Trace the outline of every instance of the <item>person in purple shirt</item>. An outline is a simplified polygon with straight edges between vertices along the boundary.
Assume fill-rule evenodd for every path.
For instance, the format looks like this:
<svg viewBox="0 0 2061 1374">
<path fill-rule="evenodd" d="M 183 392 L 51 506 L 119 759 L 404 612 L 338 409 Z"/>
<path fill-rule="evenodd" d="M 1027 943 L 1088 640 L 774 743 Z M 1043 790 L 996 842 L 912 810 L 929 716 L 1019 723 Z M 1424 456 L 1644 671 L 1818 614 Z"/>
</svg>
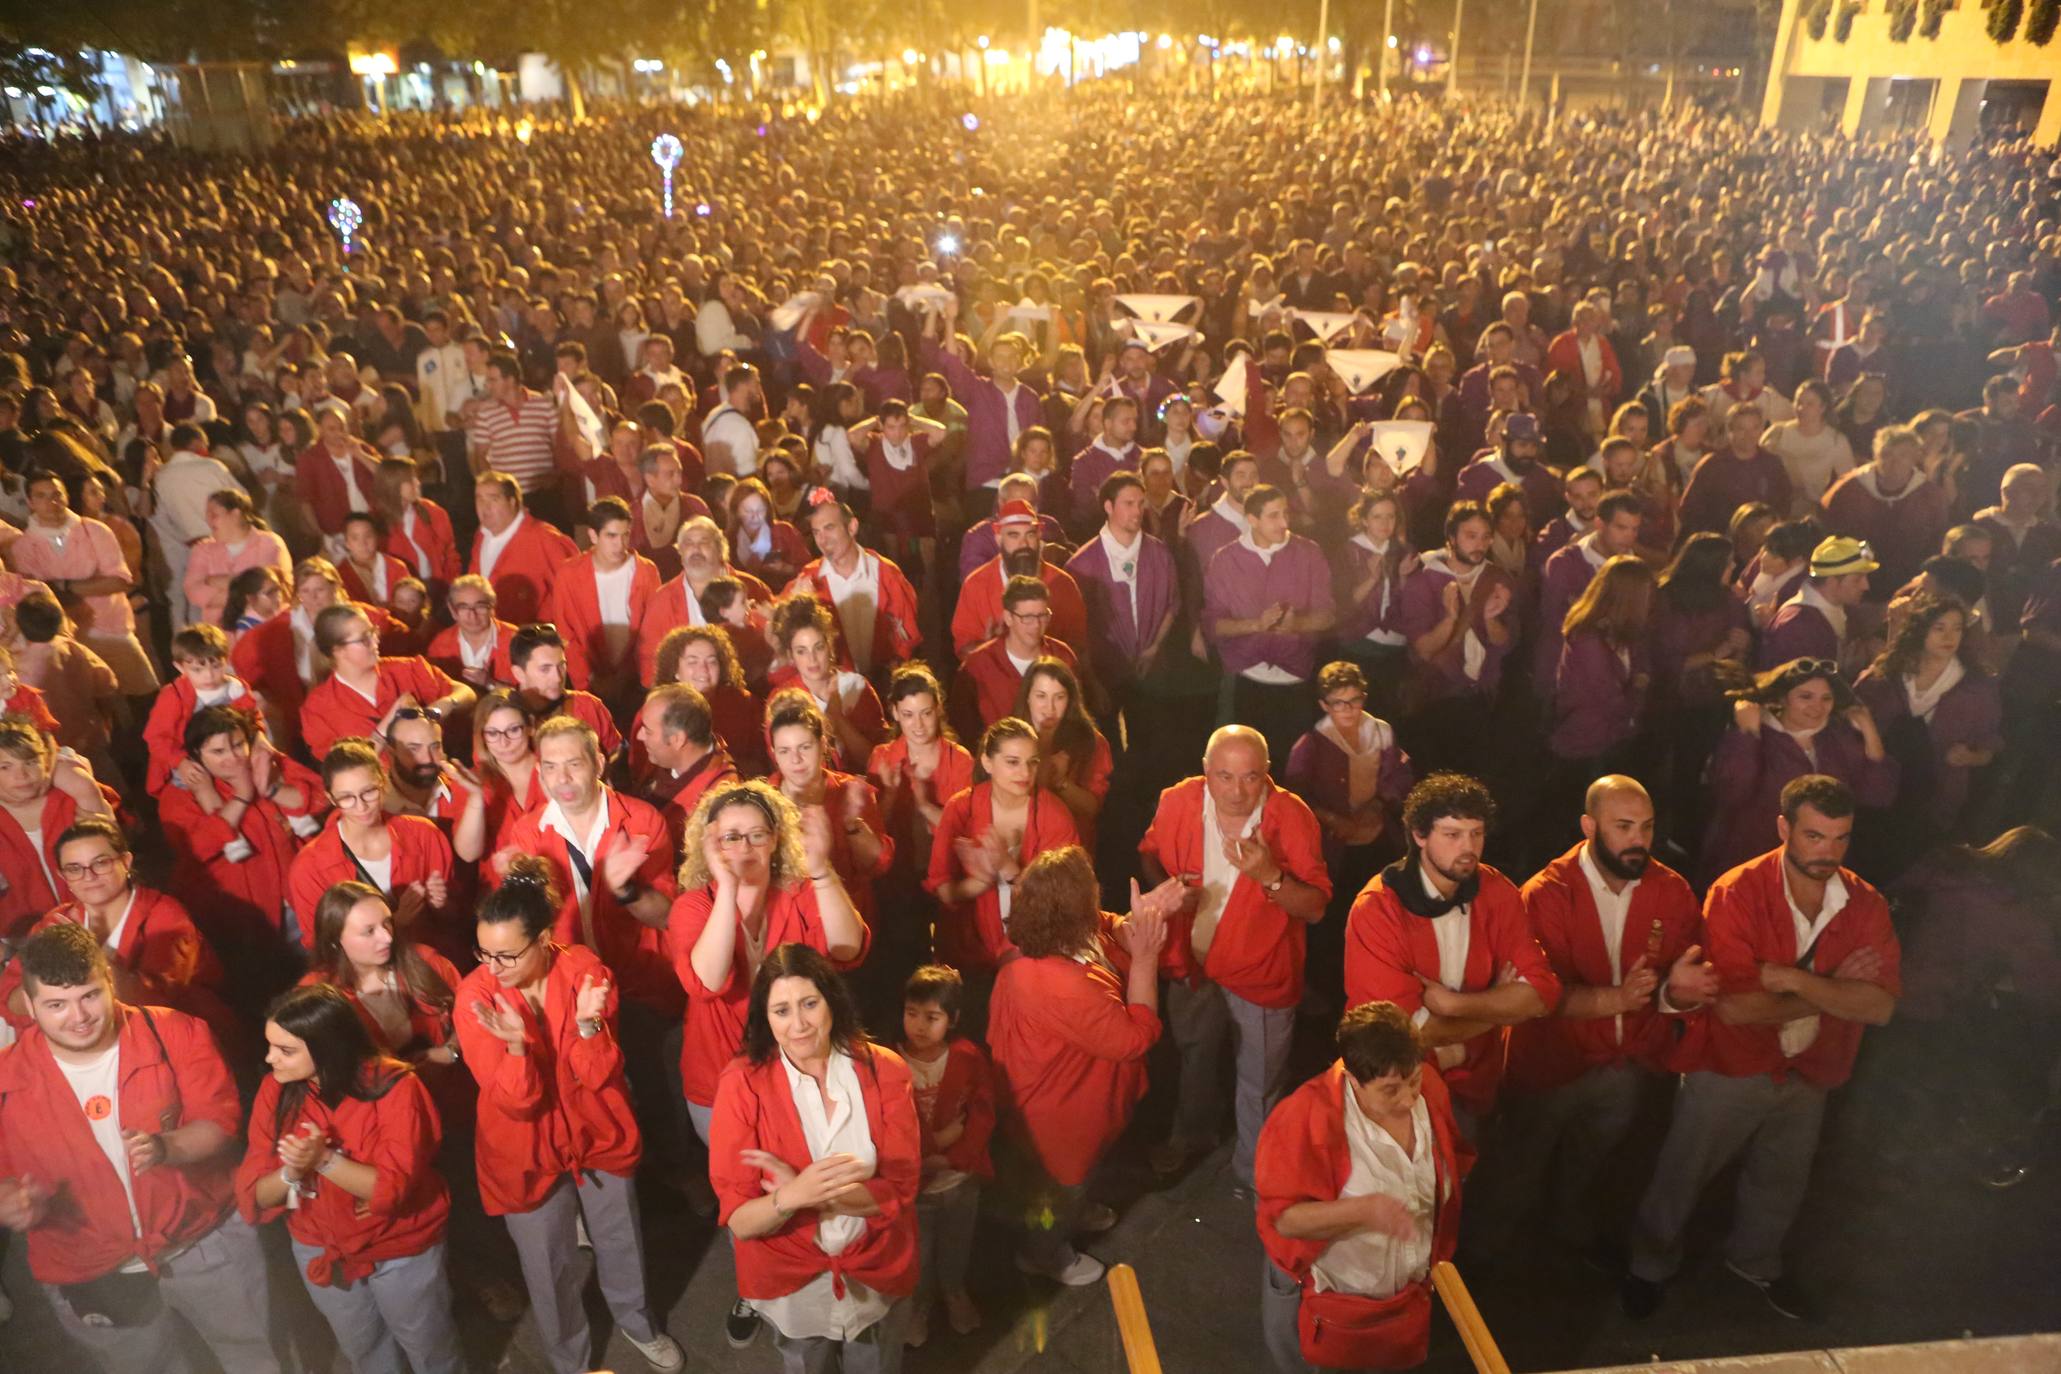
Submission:
<svg viewBox="0 0 2061 1374">
<path fill-rule="evenodd" d="M 1493 522 L 1481 503 L 1465 499 L 1449 506 L 1444 524 L 1445 546 L 1424 555 L 1419 568 L 1404 584 L 1401 626 L 1425 701 L 1403 730 L 1413 755 L 1437 760 L 1444 766 L 1472 772 L 1485 744 L 1485 724 L 1500 681 L 1501 664 L 1514 638 L 1515 583 L 1487 560 Z"/>
<path fill-rule="evenodd" d="M 1403 507 L 1396 491 L 1364 491 L 1351 507 L 1350 518 L 1355 532 L 1341 544 L 1333 560 L 1337 603 L 1340 610 L 1339 651 L 1366 670 L 1370 678 L 1369 702 L 1386 718 L 1397 711 L 1407 658 L 1407 640 L 1401 629 L 1402 589 L 1407 579 L 1418 569 L 1419 560 L 1402 535 Z"/>
<path fill-rule="evenodd" d="M 1725 417 L 1726 444 L 1703 456 L 1691 474 L 1680 503 L 1677 538 L 1703 530 L 1726 532 L 1734 511 L 1741 505 L 1760 501 L 1779 513 L 1790 510 L 1793 497 L 1792 485 L 1781 460 L 1758 443 L 1766 422 L 1758 403 L 1744 402 L 1732 406 Z"/>
<path fill-rule="evenodd" d="M 1585 465 L 1568 470 L 1562 481 L 1562 495 L 1567 508 L 1543 526 L 1534 537 L 1529 562 L 1534 575 L 1542 575 L 1547 562 L 1552 556 L 1591 529 L 1604 491 L 1604 475 L 1594 468 Z"/>
<path fill-rule="evenodd" d="M 1557 661 L 1549 748 L 1581 788 L 1595 775 L 1617 771 L 1636 730 L 1650 678 L 1648 639 L 1656 577 L 1650 566 L 1632 554 L 1618 554 L 1607 561 L 1565 615 L 1566 632 Z"/>
<path fill-rule="evenodd" d="M 1188 526 L 1185 537 L 1200 582 L 1216 553 L 1246 533 L 1250 525 L 1245 513 L 1245 499 L 1258 484 L 1258 458 L 1247 450 L 1234 450 L 1223 457 L 1219 471 L 1222 493 L 1209 508 L 1196 516 Z M 1201 628 L 1207 638 L 1207 626 Z"/>
<path fill-rule="evenodd" d="M 1838 662 L 1848 633 L 1848 611 L 1865 597 L 1870 575 L 1879 566 L 1866 542 L 1842 536 L 1828 536 L 1811 553 L 1807 577 L 1788 601 L 1779 606 L 1764 632 L 1755 663 L 1762 671 L 1799 658 L 1822 658 Z"/>
<path fill-rule="evenodd" d="M 1741 566 L 1737 566 L 1736 544 L 1734 555 L 1736 571 L 1732 586 L 1738 600 L 1747 607 L 1754 629 L 1763 631 L 1780 609 L 1797 593 L 1808 574 L 1809 555 L 1824 538 L 1824 531 L 1814 518 L 1777 522 L 1766 529 L 1757 551 Z"/>
<path fill-rule="evenodd" d="M 1539 461 L 1543 451 L 1542 434 L 1536 417 L 1519 411 L 1505 419 L 1499 448 L 1481 454 L 1461 469 L 1456 479 L 1456 499 L 1483 502 L 1496 487 L 1506 482 L 1516 484 L 1524 493 L 1527 511 L 1535 522 L 1544 522 L 1557 512 L 1560 499 L 1560 478 Z"/>
<path fill-rule="evenodd" d="M 1231 680 L 1231 719 L 1259 730 L 1267 738 L 1270 756 L 1286 758 L 1308 721 L 1317 642 L 1336 622 L 1329 568 L 1317 544 L 1289 530 L 1289 496 L 1278 488 L 1263 484 L 1252 488 L 1244 502 L 1250 529 L 1213 556 L 1204 576 L 1204 621 L 1211 627 L 1225 675 Z"/>
<path fill-rule="evenodd" d="M 1561 659 L 1562 625 L 1570 610 L 1609 560 L 1636 551 L 1643 519 L 1641 498 L 1629 491 L 1613 491 L 1597 502 L 1595 523 L 1589 532 L 1546 559 L 1541 579 L 1534 661 L 1534 688 L 1542 701 L 1554 699 L 1556 676 Z M 1579 808 L 1570 808 L 1566 814 L 1576 814 Z"/>
<path fill-rule="evenodd" d="M 1105 480 L 1118 471 L 1137 472 L 1141 451 L 1134 439 L 1139 425 L 1139 405 L 1127 396 L 1109 398 L 1103 406 L 1101 434 L 1073 457 L 1069 478 L 1071 532 L 1084 539 L 1100 526 L 1092 517 L 1102 511 L 1096 500 Z"/>
<path fill-rule="evenodd" d="M 1095 678 L 1124 704 L 1131 686 L 1149 675 L 1175 619 L 1179 601 L 1177 573 L 1172 553 L 1163 542 L 1144 532 L 1145 491 L 1142 480 L 1131 472 L 1117 472 L 1104 479 L 1098 494 L 1106 523 L 1071 556 L 1066 566 L 1079 587 L 1088 614 L 1088 655 Z"/>
<path fill-rule="evenodd" d="M 954 397 L 966 409 L 965 485 L 969 523 L 986 517 L 993 509 L 996 488 L 1009 467 L 1015 437 L 1023 430 L 1039 425 L 1043 419 L 1043 401 L 1037 392 L 1019 377 L 1028 353 L 1028 341 L 1018 332 L 1003 333 L 989 347 L 990 377 L 982 377 L 941 342 L 958 317 L 957 303 L 945 311 L 930 316 L 932 334 L 923 341 L 923 365 L 943 373 Z"/>
<path fill-rule="evenodd" d="M 962 582 L 983 564 L 998 555 L 999 547 L 992 518 L 984 518 L 967 529 L 962 539 L 958 563 L 959 576 Z M 997 490 L 997 508 L 1015 499 L 1025 500 L 1035 508 L 1040 506 L 1041 485 L 1027 473 L 1013 472 L 1004 477 Z M 1063 546 L 1066 536 L 1058 520 L 1051 515 L 1040 513 L 1039 521 L 1044 547 Z"/>
<path fill-rule="evenodd" d="M 1461 446 L 1459 452 L 1471 452 L 1482 446 L 1488 416 L 1493 408 L 1513 409 L 1536 403 L 1543 395 L 1543 377 L 1535 366 L 1515 359 L 1515 332 L 1507 322 L 1497 321 L 1483 330 L 1479 345 L 1483 360 L 1462 374 L 1452 394 L 1452 439 Z M 1493 397 L 1492 381 L 1499 369 L 1509 368 L 1517 388 L 1511 405 L 1503 405 Z"/>
<path fill-rule="evenodd" d="M 1861 807 L 1887 808 L 1896 801 L 1899 765 L 1888 755 L 1873 718 L 1829 659 L 1798 659 L 1761 673 L 1749 689 L 1735 695 L 1733 721 L 1711 759 L 1709 787 L 1712 817 L 1698 858 L 1699 885 L 1705 885 L 1727 871 L 1777 847 L 1776 823 L 1783 787 L 1805 774 L 1830 774 L 1852 789 Z"/>
<path fill-rule="evenodd" d="M 1136 404 L 1138 419 L 1135 433 L 1142 439 L 1156 443 L 1163 437 L 1164 427 L 1159 417 L 1161 404 L 1178 389 L 1171 380 L 1156 373 L 1154 355 L 1143 341 L 1133 338 L 1125 341 L 1119 350 L 1115 383 L 1120 395 Z M 1189 345 L 1191 350 L 1196 339 L 1191 334 Z M 1187 349 L 1180 356 L 1187 357 Z"/>
</svg>

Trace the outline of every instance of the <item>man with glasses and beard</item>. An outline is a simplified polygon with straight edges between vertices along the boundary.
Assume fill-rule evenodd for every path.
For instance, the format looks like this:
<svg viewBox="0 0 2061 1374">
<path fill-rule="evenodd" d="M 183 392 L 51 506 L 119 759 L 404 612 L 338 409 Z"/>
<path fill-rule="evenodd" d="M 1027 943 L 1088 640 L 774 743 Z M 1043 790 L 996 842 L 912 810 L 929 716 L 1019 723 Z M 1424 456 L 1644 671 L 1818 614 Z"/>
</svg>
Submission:
<svg viewBox="0 0 2061 1374">
<path fill-rule="evenodd" d="M 1504 1064 L 1508 1027 L 1551 1014 L 1561 986 L 1532 930 L 1516 885 L 1480 860 L 1496 806 L 1486 786 L 1466 774 L 1439 771 L 1416 783 L 1404 801 L 1403 818 L 1411 843 L 1405 856 L 1380 872 L 1359 895 L 1348 917 L 1345 964 L 1346 1005 L 1391 1001 L 1407 1011 L 1452 1093 L 1456 1118 L 1470 1143 L 1493 1106 Z"/>
<path fill-rule="evenodd" d="M 1706 1185 L 1742 1153 L 1734 1218 L 1726 1249 L 1726 1269 L 1759 1289 L 1775 1310 L 1792 1319 L 1813 1320 L 1819 1306 L 1784 1267 L 1782 1248 L 1804 1201 L 1828 1093 L 1850 1077 L 1865 1026 L 1887 1024 L 1901 994 L 1899 945 L 1883 895 L 1841 865 L 1852 837 L 1856 800 L 1848 785 L 1824 774 L 1806 774 L 1781 791 L 1778 848 L 1727 872 L 1711 886 L 1705 905 L 1705 935 L 1721 986 L 1681 1082 L 1668 1135 L 1635 1223 L 1630 1271 L 1620 1292 L 1626 1313 L 1635 1318 L 1650 1316 L 1660 1305 L 1664 1284 L 1681 1265 L 1683 1233 Z"/>
<path fill-rule="evenodd" d="M 1040 578 L 1051 592 L 1049 635 L 1064 642 L 1078 654 L 1086 648 L 1087 611 L 1077 583 L 1063 567 L 1044 561 L 1042 531 L 1037 511 L 1028 501 L 1012 500 L 999 509 L 993 521 L 1000 553 L 972 573 L 962 585 L 951 628 L 955 651 L 962 659 L 976 646 L 1005 633 L 1007 626 L 1001 599 L 1009 579 L 1020 576 Z"/>
<path fill-rule="evenodd" d="M 1563 991 L 1555 1013 L 1513 1029 L 1509 1068 L 1511 1089 L 1497 1136 L 1510 1144 L 1502 1171 L 1511 1205 L 1498 1213 L 1513 1230 L 1542 1190 L 1549 1193 L 1554 1234 L 1571 1249 L 1610 1259 L 1618 1247 L 1597 1250 L 1595 1190 L 1601 1171 L 1631 1129 L 1641 1100 L 1676 1068 L 1683 1019 L 1715 998 L 1718 979 L 1700 944 L 1701 910 L 1687 880 L 1651 856 L 1655 809 L 1645 787 L 1628 775 L 1598 777 L 1587 789 L 1580 842 L 1535 874 L 1521 891 L 1528 915 Z"/>
</svg>

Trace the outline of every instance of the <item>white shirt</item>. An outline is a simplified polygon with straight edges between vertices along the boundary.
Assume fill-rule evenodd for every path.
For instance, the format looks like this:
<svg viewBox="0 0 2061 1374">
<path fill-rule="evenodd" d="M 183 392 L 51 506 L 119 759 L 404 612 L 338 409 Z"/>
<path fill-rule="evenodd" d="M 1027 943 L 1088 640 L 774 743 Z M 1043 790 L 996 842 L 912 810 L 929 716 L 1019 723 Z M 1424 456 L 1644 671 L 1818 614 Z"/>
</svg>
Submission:
<svg viewBox="0 0 2061 1374">
<path fill-rule="evenodd" d="M 31 850 L 36 856 L 46 882 L 52 892 L 57 892 L 66 890 L 59 885 L 56 874 L 52 870 L 49 856 L 43 841 L 43 830 L 40 826 L 34 829 L 23 826 L 23 832 Z"/>
<path fill-rule="evenodd" d="M 1849 902 L 1850 894 L 1837 871 L 1827 882 L 1818 916 L 1814 920 L 1806 916 L 1797 903 L 1790 885 L 1790 877 L 1785 863 L 1783 870 L 1783 893 L 1792 917 L 1799 966 L 1805 966 L 1806 952 Z M 1792 1059 L 1803 1053 L 1815 1042 L 1821 1027 L 1821 1014 L 1813 1013 L 1807 1016 L 1783 1023 L 1779 1029 L 1779 1044 L 1785 1056 Z"/>
<path fill-rule="evenodd" d="M 1249 839 L 1258 833 L 1264 811 L 1264 797 L 1235 836 L 1227 836 L 1220 829 L 1213 798 L 1205 787 L 1202 811 L 1202 883 L 1191 931 L 1191 944 L 1198 962 L 1205 961 L 1217 927 L 1233 890 L 1242 874 L 1225 853 L 1224 841 L 1230 838 Z"/>
<path fill-rule="evenodd" d="M 1344 1123 L 1351 1168 L 1340 1199 L 1383 1194 L 1402 1203 L 1417 1224 L 1409 1237 L 1400 1239 L 1370 1230 L 1358 1230 L 1330 1242 L 1311 1266 L 1316 1291 L 1340 1291 L 1377 1299 L 1389 1297 L 1425 1277 L 1429 1269 L 1439 1189 L 1433 1131 L 1426 1102 L 1420 1094 L 1411 1111 L 1413 1150 L 1406 1154 L 1390 1133 L 1367 1118 L 1357 1103 L 1349 1076 L 1342 1087 Z"/>
<path fill-rule="evenodd" d="M 414 573 L 428 581 L 432 571 L 429 556 L 417 543 Z M 414 544 L 417 524 L 416 508 L 411 505 L 404 512 L 402 523 L 403 534 Z"/>
<path fill-rule="evenodd" d="M 206 455 L 180 449 L 156 473 L 153 486 L 157 503 L 151 522 L 163 539 L 174 540 L 181 549 L 209 533 L 205 512 L 208 498 L 218 491 L 235 488 L 239 485 L 223 463 Z"/>
<path fill-rule="evenodd" d="M 471 669 L 486 669 L 490 668 L 498 640 L 498 633 L 490 631 L 483 644 L 476 648 L 462 630 L 457 634 L 462 666 Z"/>
<path fill-rule="evenodd" d="M 457 411 L 465 398 L 461 393 L 463 382 L 469 379 L 463 345 L 451 342 L 440 347 L 432 346 L 417 354 L 416 367 L 418 386 L 429 429 L 442 431 L 446 426 L 446 415 Z"/>
<path fill-rule="evenodd" d="M 632 624 L 631 589 L 636 567 L 634 558 L 626 558 L 620 566 L 612 571 L 603 571 L 596 565 L 594 576 L 601 623 L 605 625 L 626 626 Z"/>
<path fill-rule="evenodd" d="M 92 1135 L 121 1184 L 130 1213 L 133 1234 L 141 1238 L 140 1217 L 136 1206 L 126 1144 L 123 1140 L 119 1106 L 119 1039 L 87 1064 L 73 1064 L 53 1054 L 52 1058 L 68 1083 L 88 1123 Z M 139 1259 L 121 1267 L 123 1272 L 138 1272 L 146 1268 Z"/>
<path fill-rule="evenodd" d="M 497 535 L 488 530 L 483 524 L 480 528 L 479 574 L 490 579 L 500 557 L 526 519 L 526 512 L 519 511 L 507 527 Z"/>
<path fill-rule="evenodd" d="M 107 936 L 102 943 L 104 949 L 111 955 L 118 953 L 121 940 L 126 928 L 126 924 L 132 913 L 136 897 L 136 891 L 132 885 L 130 896 L 117 920 L 112 925 Z"/>
<path fill-rule="evenodd" d="M 758 466 L 758 443 L 756 429 L 745 415 L 734 407 L 724 404 L 713 410 L 703 425 L 703 448 L 707 449 L 717 443 L 725 445 L 730 453 L 734 470 L 739 476 L 754 475 Z"/>
<path fill-rule="evenodd" d="M 1471 903 L 1461 903 L 1431 921 L 1439 958 L 1438 981 L 1449 990 L 1458 991 L 1464 987 L 1468 957 L 1471 947 Z M 1435 1052 L 1436 1062 L 1441 1069 L 1452 1068 L 1465 1059 L 1464 1044 L 1455 1043 L 1438 1047 Z M 1436 900 L 1445 900 L 1419 864 L 1419 877 L 1425 893 Z M 1412 1020 L 1420 1029 L 1431 1016 L 1429 1008 L 1419 1007 Z"/>
<path fill-rule="evenodd" d="M 348 454 L 341 457 L 331 455 L 345 484 L 350 511 L 357 513 L 369 512 L 369 505 L 357 479 L 357 461 L 354 456 Z"/>
<path fill-rule="evenodd" d="M 376 860 L 361 856 L 356 856 L 356 862 L 373 881 L 374 885 L 384 894 L 391 896 L 393 891 L 392 872 L 393 855 L 390 849 L 388 856 Z"/>
<path fill-rule="evenodd" d="M 1621 959 L 1622 943 L 1628 914 L 1639 879 L 1627 880 L 1621 892 L 1613 892 L 1592 858 L 1592 843 L 1583 843 L 1578 861 L 1582 873 L 1587 882 L 1595 905 L 1611 971 L 1611 986 L 1622 985 Z M 1616 1043 L 1622 1044 L 1623 1014 L 1618 1012 L 1613 1018 Z"/>
<path fill-rule="evenodd" d="M 1127 546 L 1118 541 L 1106 522 L 1098 536 L 1108 564 L 1110 577 L 1128 600 L 1134 626 L 1137 621 L 1137 562 L 1142 550 L 1142 532 Z"/>
<path fill-rule="evenodd" d="M 828 558 L 822 561 L 821 568 L 843 631 L 846 645 L 856 669 L 862 674 L 871 671 L 875 629 L 879 606 L 879 565 L 877 556 L 862 549 L 851 577 L 842 576 Z"/>
<path fill-rule="evenodd" d="M 939 1054 L 935 1060 L 925 1061 L 904 1050 L 903 1058 L 911 1073 L 913 1089 L 920 1117 L 934 1129 L 941 1124 L 934 1119 L 935 1102 L 950 1060 L 949 1051 Z M 934 1195 L 946 1192 L 962 1183 L 968 1176 L 965 1172 L 947 1166 L 939 1168 L 922 1186 L 922 1194 Z"/>
<path fill-rule="evenodd" d="M 1825 598 L 1810 578 L 1806 576 L 1800 584 L 1797 592 L 1786 605 L 1799 605 L 1817 608 L 1826 619 L 1843 645 L 1846 635 L 1847 612 L 1844 608 L 1835 605 Z"/>
<path fill-rule="evenodd" d="M 609 824 L 609 808 L 607 792 L 604 788 L 589 832 L 584 836 L 577 833 L 556 798 L 547 803 L 540 820 L 541 825 L 558 833 L 570 847 L 577 848 L 597 872 L 599 868 L 597 851 Z M 588 882 L 582 877 L 577 864 L 569 864 L 577 900 L 583 915 L 592 913 L 592 894 Z"/>
</svg>

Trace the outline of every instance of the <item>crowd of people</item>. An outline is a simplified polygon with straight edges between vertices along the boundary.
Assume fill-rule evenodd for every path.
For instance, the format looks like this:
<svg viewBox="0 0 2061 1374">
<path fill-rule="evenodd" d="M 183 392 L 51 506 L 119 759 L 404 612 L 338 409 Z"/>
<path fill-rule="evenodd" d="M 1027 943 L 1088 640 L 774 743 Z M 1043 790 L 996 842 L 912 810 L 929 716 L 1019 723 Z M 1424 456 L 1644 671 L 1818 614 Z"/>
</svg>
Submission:
<svg viewBox="0 0 2061 1374">
<path fill-rule="evenodd" d="M 1768 132 L 1723 109 L 1546 117 L 1462 102 L 1334 109 L 1137 95 L 1115 82 L 977 104 L 937 91 L 834 106 L 816 118 L 610 111 L 517 138 L 477 117 L 286 123 L 259 153 L 204 157 L 149 136 L 10 143 L 0 150 L 0 1040 L 0 1215 L 67 1335 L 111 1374 L 178 1367 L 196 1336 L 232 1374 L 281 1368 L 266 1236 L 280 1223 L 302 1288 L 358 1374 L 461 1369 L 454 1303 L 525 1321 L 560 1374 L 594 1359 L 582 1247 L 615 1327 L 655 1370 L 687 1363 L 648 1291 L 636 1179 L 676 1192 L 727 1232 L 737 1274 L 728 1341 L 772 1340 L 790 1371 L 894 1371 L 939 1321 L 964 1335 L 984 1320 L 968 1271 L 976 1235 L 1011 1231 L 1019 1269 L 1070 1286 L 1101 1279 L 1090 1240 L 1119 1221 L 1104 1166 L 1130 1153 L 1173 1181 L 1222 1144 L 1268 1259 L 1255 1314 L 1281 1374 L 1417 1364 L 1430 1340 L 1429 1266 L 1530 1223 L 1615 1276 L 1632 1317 L 1661 1305 L 1698 1198 L 1742 1158 L 1726 1266 L 1790 1318 L 1820 1309 L 1785 1259 L 1829 1098 L 1898 1007 L 1945 1019 L 2002 996 L 2050 1018 L 2061 986 L 2054 807 L 2061 689 L 2061 181 L 2026 143 L 1998 138 L 1965 152 Z M 1626 1234 L 1596 1202 L 1607 1166 L 1665 1098 L 1654 1170 Z M 683 136 L 674 217 L 660 216 L 646 149 L 661 128 Z M 1335 1061 L 1298 1082 L 1297 1022 L 1335 1039 Z M 320 211 L 341 195 L 364 210 L 342 245 Z M 1148 1092 L 1167 1102 L 1163 1140 L 1133 1129 Z M 2020 1064 L 2032 1107 L 2051 1066 Z"/>
</svg>

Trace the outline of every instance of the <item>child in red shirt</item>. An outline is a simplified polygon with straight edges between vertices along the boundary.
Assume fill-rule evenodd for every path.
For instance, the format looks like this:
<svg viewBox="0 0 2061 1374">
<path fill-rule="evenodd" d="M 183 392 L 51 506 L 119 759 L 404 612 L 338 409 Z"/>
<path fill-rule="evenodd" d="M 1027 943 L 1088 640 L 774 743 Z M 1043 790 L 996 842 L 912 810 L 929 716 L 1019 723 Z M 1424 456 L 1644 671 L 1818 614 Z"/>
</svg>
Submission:
<svg viewBox="0 0 2061 1374">
<path fill-rule="evenodd" d="M 965 989 L 959 971 L 942 964 L 918 967 L 905 984 L 902 1040 L 898 1048 L 910 1069 L 922 1134 L 922 1181 L 918 1201 L 919 1275 L 905 1344 L 918 1347 L 927 1341 L 930 1309 L 941 1289 L 951 1328 L 962 1336 L 980 1327 L 981 1315 L 965 1287 L 982 1180 L 993 1176 L 988 1146 L 995 1122 L 993 1069 L 978 1043 L 957 1033 Z"/>
</svg>

